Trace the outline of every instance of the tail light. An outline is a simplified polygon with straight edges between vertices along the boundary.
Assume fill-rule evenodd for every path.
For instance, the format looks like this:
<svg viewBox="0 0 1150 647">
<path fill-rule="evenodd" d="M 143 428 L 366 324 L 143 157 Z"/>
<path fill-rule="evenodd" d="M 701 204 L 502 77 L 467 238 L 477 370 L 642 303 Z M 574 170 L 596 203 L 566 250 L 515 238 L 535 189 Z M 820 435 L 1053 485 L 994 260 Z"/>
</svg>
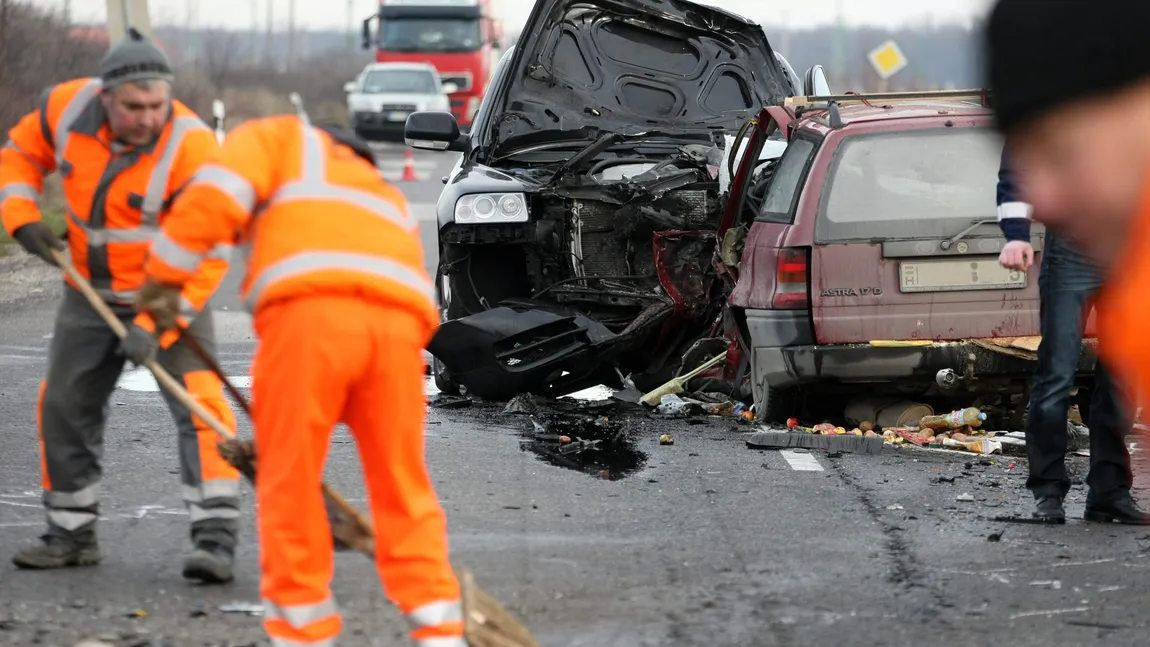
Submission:
<svg viewBox="0 0 1150 647">
<path fill-rule="evenodd" d="M 809 307 L 809 261 L 807 249 L 801 248 L 785 248 L 780 250 L 778 257 L 775 292 L 772 303 L 774 309 L 804 309 Z"/>
</svg>

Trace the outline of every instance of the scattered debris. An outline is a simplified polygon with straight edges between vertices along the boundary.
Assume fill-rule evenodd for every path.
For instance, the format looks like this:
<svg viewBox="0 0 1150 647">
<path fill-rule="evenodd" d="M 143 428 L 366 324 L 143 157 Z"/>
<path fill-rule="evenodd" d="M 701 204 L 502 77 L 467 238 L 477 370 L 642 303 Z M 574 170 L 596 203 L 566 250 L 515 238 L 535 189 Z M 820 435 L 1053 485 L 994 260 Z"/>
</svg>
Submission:
<svg viewBox="0 0 1150 647">
<path fill-rule="evenodd" d="M 531 417 L 532 429 L 521 446 L 522 450 L 534 453 L 541 459 L 553 465 L 594 475 L 610 480 L 617 480 L 638 471 L 646 463 L 646 456 L 634 446 L 619 422 L 605 416 L 541 411 Z"/>
<path fill-rule="evenodd" d="M 975 497 L 968 493 L 964 493 L 957 496 L 955 500 L 959 502 L 973 502 L 976 500 Z"/>
<path fill-rule="evenodd" d="M 245 602 L 234 602 L 219 607 L 219 611 L 226 613 L 235 613 L 246 614 L 252 616 L 264 616 L 264 606 Z"/>
<path fill-rule="evenodd" d="M 662 434 L 659 439 L 659 445 L 674 445 L 674 439 L 668 434 Z"/>
<path fill-rule="evenodd" d="M 1005 532 L 1005 529 L 988 535 L 987 540 L 989 542 L 1000 542 Z"/>
<path fill-rule="evenodd" d="M 76 644 L 75 647 L 116 647 L 114 644 L 102 641 L 94 640 L 85 640 Z"/>
<path fill-rule="evenodd" d="M 1051 580 L 1049 581 L 1034 581 L 1029 583 L 1030 586 L 1037 586 L 1047 588 L 1054 590 L 1059 590 L 1063 587 L 1061 581 L 1057 580 Z"/>
<path fill-rule="evenodd" d="M 142 619 L 148 617 L 148 612 L 142 609 L 135 609 L 126 614 L 126 617 L 136 619 Z"/>
<path fill-rule="evenodd" d="M 504 414 L 533 414 L 538 410 L 538 406 L 535 401 L 532 395 L 528 393 L 524 393 L 516 396 L 508 402 L 503 411 Z"/>
<path fill-rule="evenodd" d="M 429 400 L 429 405 L 436 408 L 449 409 L 460 408 L 470 406 L 472 402 L 471 398 L 464 396 L 454 396 L 442 393 Z"/>
<path fill-rule="evenodd" d="M 889 510 L 893 511 L 900 510 L 904 510 L 904 506 L 900 504 L 891 504 L 893 505 L 888 505 L 886 509 Z"/>
<path fill-rule="evenodd" d="M 793 449 L 797 448 L 830 450 L 855 453 L 876 454 L 882 453 L 884 444 L 881 438 L 849 435 L 826 436 L 800 432 L 780 432 L 764 430 L 751 434 L 746 441 L 748 447 L 758 449 Z"/>
</svg>

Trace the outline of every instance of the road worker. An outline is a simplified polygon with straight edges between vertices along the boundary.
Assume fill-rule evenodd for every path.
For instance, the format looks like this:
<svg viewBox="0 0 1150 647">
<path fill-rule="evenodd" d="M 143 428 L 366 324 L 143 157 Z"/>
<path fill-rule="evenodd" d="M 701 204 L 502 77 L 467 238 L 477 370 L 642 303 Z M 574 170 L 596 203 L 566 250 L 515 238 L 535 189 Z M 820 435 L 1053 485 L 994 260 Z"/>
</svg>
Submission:
<svg viewBox="0 0 1150 647">
<path fill-rule="evenodd" d="M 171 200 L 219 147 L 211 131 L 191 110 L 171 97 L 173 75 L 167 57 L 151 42 L 133 30 L 128 38 L 111 48 L 100 64 L 100 76 L 61 83 L 45 92 L 37 108 L 16 124 L 0 154 L 0 217 L 6 230 L 26 250 L 55 265 L 50 251 L 66 247 L 43 222 L 37 201 L 46 175 L 57 170 L 62 177 L 71 260 L 128 327 L 129 333 L 121 343 L 69 277 L 50 344 L 47 377 L 40 387 L 37 416 L 42 452 L 41 471 L 48 530 L 39 543 L 18 552 L 12 560 L 18 567 L 40 569 L 95 564 L 101 560 L 96 531 L 107 404 L 128 358 L 139 366 L 154 356 L 185 388 L 233 429 L 236 423 L 219 381 L 180 340 L 176 330 L 157 340 L 152 319 L 133 310 L 134 295 L 144 282 L 143 268 L 148 245 L 167 213 Z M 209 584 L 230 581 L 237 535 L 239 473 L 219 457 L 214 431 L 165 393 L 168 405 L 177 427 L 183 496 L 190 515 L 193 551 L 184 564 L 183 576 Z M 214 327 L 205 305 L 228 270 L 226 247 L 213 251 L 180 293 L 180 317 L 191 326 L 185 331 L 208 349 L 214 348 Z"/>
<path fill-rule="evenodd" d="M 1022 197 L 1034 207 L 1035 219 L 1058 231 L 1101 268 L 1104 280 L 1097 304 L 1100 354 L 1122 383 L 1135 385 L 1130 395 L 1144 403 L 1150 400 L 1150 303 L 1146 296 L 1150 278 L 1150 127 L 1150 42 L 1144 32 L 1150 21 L 1150 3 L 1121 0 L 1066 0 L 1044 3 L 1038 12 L 1032 0 L 999 0 L 986 27 L 990 84 L 994 87 L 998 128 L 1007 135 Z"/>
<path fill-rule="evenodd" d="M 230 132 L 216 160 L 204 167 L 178 200 L 153 245 L 146 268 L 149 282 L 141 292 L 137 307 L 152 314 L 161 328 L 172 325 L 180 292 L 211 250 L 221 244 L 241 245 L 250 259 L 241 292 L 260 340 L 253 366 L 254 441 L 259 473 L 256 484 L 266 630 L 275 646 L 332 645 L 342 626 L 330 589 L 334 563 L 333 545 L 320 487 L 331 431 L 341 420 L 351 427 L 362 457 L 375 533 L 377 569 L 388 594 L 411 622 L 414 642 L 425 647 L 465 647 L 459 585 L 448 560 L 445 514 L 438 502 L 424 460 L 425 395 L 423 350 L 438 324 L 433 284 L 424 269 L 421 243 L 403 194 L 382 179 L 368 147 L 346 131 L 311 126 L 302 114 L 251 121 Z"/>
</svg>

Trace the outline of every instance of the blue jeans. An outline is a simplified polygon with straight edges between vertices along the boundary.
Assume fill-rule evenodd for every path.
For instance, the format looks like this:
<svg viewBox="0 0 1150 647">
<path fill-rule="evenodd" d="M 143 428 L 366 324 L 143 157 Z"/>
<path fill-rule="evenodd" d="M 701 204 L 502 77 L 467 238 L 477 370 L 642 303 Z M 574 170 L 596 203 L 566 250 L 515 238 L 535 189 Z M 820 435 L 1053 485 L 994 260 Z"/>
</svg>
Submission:
<svg viewBox="0 0 1150 647">
<path fill-rule="evenodd" d="M 1074 385 L 1086 317 L 1085 304 L 1102 286 L 1103 276 L 1089 261 L 1048 229 L 1039 278 L 1041 340 L 1031 391 L 1026 432 L 1030 471 L 1027 486 L 1037 498 L 1048 496 L 1066 497 L 1071 485 L 1065 466 L 1065 455 L 1068 446 L 1067 417 L 1071 389 Z M 1127 496 L 1133 481 L 1125 437 L 1132 427 L 1108 371 L 1097 362 L 1089 417 L 1091 458 L 1088 477 L 1088 503 L 1103 502 Z"/>
</svg>

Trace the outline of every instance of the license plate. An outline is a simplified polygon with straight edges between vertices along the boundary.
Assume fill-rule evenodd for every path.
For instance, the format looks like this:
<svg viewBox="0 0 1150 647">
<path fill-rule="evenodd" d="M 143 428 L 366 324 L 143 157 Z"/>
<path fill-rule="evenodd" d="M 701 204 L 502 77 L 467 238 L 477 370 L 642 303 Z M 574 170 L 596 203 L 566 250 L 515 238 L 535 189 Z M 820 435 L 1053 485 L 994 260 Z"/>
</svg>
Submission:
<svg viewBox="0 0 1150 647">
<path fill-rule="evenodd" d="M 906 262 L 900 263 L 900 289 L 902 293 L 917 292 L 931 292 L 983 290 L 1024 289 L 1027 285 L 1027 273 L 1003 268 L 998 262 L 997 258 L 925 261 Z"/>
<path fill-rule="evenodd" d="M 395 111 L 387 113 L 387 119 L 390 121 L 405 121 L 408 115 L 408 112 L 398 111 Z"/>
</svg>

